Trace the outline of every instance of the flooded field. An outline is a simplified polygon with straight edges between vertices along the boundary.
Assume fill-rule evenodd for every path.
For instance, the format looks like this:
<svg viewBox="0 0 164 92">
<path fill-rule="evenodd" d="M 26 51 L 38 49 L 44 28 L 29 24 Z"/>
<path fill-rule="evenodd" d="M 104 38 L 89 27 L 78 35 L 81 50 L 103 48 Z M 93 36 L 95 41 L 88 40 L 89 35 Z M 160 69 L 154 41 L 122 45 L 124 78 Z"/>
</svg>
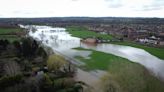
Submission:
<svg viewBox="0 0 164 92">
<path fill-rule="evenodd" d="M 29 35 L 38 40 L 42 42 L 43 44 L 48 46 L 52 48 L 53 50 L 63 54 L 64 55 L 73 58 L 76 56 L 80 56 L 85 58 L 89 58 L 88 56 L 93 52 L 89 51 L 85 51 L 75 50 L 73 48 L 81 47 L 87 49 L 92 49 L 94 50 L 112 54 L 118 56 L 125 58 L 133 62 L 139 63 L 156 75 L 154 76 L 164 79 L 164 60 L 162 60 L 150 54 L 144 50 L 128 46 L 117 45 L 111 44 L 99 44 L 95 46 L 89 46 L 80 42 L 80 38 L 74 37 L 73 37 L 67 32 L 65 28 L 54 28 L 46 26 L 32 26 L 36 28 L 36 30 L 35 32 L 31 31 L 30 30 Z"/>
</svg>

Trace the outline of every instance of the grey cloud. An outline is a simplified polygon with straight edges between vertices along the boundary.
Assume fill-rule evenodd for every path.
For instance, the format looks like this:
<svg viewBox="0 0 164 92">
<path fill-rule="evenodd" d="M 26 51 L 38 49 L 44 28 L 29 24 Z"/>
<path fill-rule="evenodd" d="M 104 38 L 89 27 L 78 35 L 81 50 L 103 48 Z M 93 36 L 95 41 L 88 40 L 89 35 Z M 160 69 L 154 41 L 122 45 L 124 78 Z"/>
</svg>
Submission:
<svg viewBox="0 0 164 92">
<path fill-rule="evenodd" d="M 20 11 L 13 11 L 14 14 L 21 13 L 23 12 Z"/>
<path fill-rule="evenodd" d="M 123 6 L 122 4 L 109 4 L 109 6 L 107 7 L 112 8 L 119 8 Z"/>
<path fill-rule="evenodd" d="M 121 2 L 121 0 L 104 0 L 108 3 L 108 7 L 111 8 L 119 8 L 123 6 Z"/>
<path fill-rule="evenodd" d="M 164 0 L 154 0 L 151 4 L 142 6 L 140 9 L 136 9 L 139 11 L 147 11 L 160 10 L 164 8 Z"/>
<path fill-rule="evenodd" d="M 158 6 L 143 6 L 142 11 L 151 11 L 156 10 L 160 10 L 164 7 Z"/>
<path fill-rule="evenodd" d="M 80 1 L 78 0 L 70 0 L 75 2 L 76 1 Z"/>
<path fill-rule="evenodd" d="M 38 12 L 32 11 L 14 11 L 11 13 L 16 14 L 33 14 Z"/>
<path fill-rule="evenodd" d="M 164 0 L 154 0 L 152 4 L 152 5 L 157 6 L 164 6 Z"/>
</svg>

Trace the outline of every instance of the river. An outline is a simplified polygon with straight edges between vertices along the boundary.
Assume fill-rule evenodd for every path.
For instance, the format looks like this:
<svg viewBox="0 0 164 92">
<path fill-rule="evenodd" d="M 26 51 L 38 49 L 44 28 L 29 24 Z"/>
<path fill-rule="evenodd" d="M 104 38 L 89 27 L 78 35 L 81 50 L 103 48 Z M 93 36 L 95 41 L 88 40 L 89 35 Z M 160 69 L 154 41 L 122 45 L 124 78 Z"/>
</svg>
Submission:
<svg viewBox="0 0 164 92">
<path fill-rule="evenodd" d="M 35 31 L 30 31 L 29 34 L 31 36 L 35 39 L 41 41 L 42 41 L 43 44 L 50 47 L 55 51 L 57 51 L 61 53 L 66 56 L 73 58 L 76 56 L 81 56 L 85 58 L 89 58 L 88 56 L 93 52 L 89 51 L 81 51 L 72 49 L 72 48 L 83 47 L 81 48 L 92 49 L 98 51 L 99 51 L 112 54 L 118 56 L 125 58 L 133 62 L 134 62 L 138 63 L 142 65 L 155 75 L 157 77 L 161 79 L 164 79 L 164 60 L 162 60 L 154 56 L 142 49 L 132 47 L 128 46 L 117 45 L 111 44 L 99 44 L 95 46 L 89 46 L 85 44 L 80 43 L 80 38 L 70 36 L 72 35 L 68 33 L 65 28 L 54 28 L 47 26 L 32 26 L 37 30 Z"/>
</svg>

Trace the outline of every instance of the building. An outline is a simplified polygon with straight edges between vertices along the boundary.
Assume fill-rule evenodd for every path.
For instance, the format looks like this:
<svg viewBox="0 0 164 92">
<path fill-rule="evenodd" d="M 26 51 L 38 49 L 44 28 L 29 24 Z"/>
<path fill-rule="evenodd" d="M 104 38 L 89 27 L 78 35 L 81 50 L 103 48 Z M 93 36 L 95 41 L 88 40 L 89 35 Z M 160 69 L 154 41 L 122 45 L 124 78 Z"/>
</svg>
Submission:
<svg viewBox="0 0 164 92">
<path fill-rule="evenodd" d="M 88 43 L 96 43 L 98 41 L 94 38 L 87 38 L 83 40 L 83 42 Z"/>
</svg>

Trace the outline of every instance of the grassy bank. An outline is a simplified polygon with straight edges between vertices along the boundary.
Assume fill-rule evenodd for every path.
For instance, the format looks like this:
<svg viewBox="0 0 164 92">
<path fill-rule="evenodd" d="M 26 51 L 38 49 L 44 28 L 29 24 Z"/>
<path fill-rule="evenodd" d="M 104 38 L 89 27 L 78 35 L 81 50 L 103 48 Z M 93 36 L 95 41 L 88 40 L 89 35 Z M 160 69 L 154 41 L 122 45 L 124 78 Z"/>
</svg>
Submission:
<svg viewBox="0 0 164 92">
<path fill-rule="evenodd" d="M 94 37 L 98 38 L 97 37 L 104 39 L 109 39 L 109 40 L 113 38 L 111 35 L 103 34 L 99 34 L 95 32 L 87 30 L 89 29 L 82 27 L 71 26 L 73 27 L 67 27 L 67 31 L 71 34 L 73 35 L 71 36 L 82 38 Z"/>
<path fill-rule="evenodd" d="M 15 41 L 16 39 L 17 41 L 21 39 L 21 38 L 15 35 L 0 35 L 0 39 L 6 39 L 10 41 L 11 42 Z"/>
<path fill-rule="evenodd" d="M 15 41 L 16 40 L 20 40 L 20 37 L 16 36 L 18 35 L 12 34 L 18 32 L 22 32 L 22 29 L 16 28 L 0 28 L 0 39 L 6 39 L 10 41 L 11 42 Z"/>
<path fill-rule="evenodd" d="M 143 49 L 153 55 L 161 59 L 164 59 L 164 48 L 160 48 L 150 47 L 144 45 L 136 44 L 138 43 L 126 42 L 112 42 L 112 44 L 116 44 L 121 45 L 130 46 Z"/>
<path fill-rule="evenodd" d="M 23 31 L 21 29 L 17 28 L 0 28 L 0 34 L 7 34 L 10 33 Z"/>
<path fill-rule="evenodd" d="M 129 60 L 123 58 L 110 54 L 108 54 L 106 53 L 93 50 L 80 48 L 74 48 L 77 50 L 83 50 L 92 51 L 92 53 L 89 57 L 91 58 L 89 59 L 85 59 L 82 57 L 77 56 L 76 58 L 80 60 L 81 61 L 85 62 L 86 64 L 85 68 L 88 70 L 99 69 L 103 70 L 107 70 L 109 66 L 112 62 L 119 61 L 117 62 L 121 61 L 125 61 L 130 62 Z"/>
<path fill-rule="evenodd" d="M 78 48 L 75 49 L 80 50 L 87 50 L 92 51 L 92 54 L 90 55 L 90 59 L 85 59 L 81 57 L 75 57 L 81 61 L 86 63 L 86 67 L 85 65 L 84 67 L 89 70 L 100 69 L 105 70 L 109 72 L 109 75 L 104 77 L 103 80 L 105 82 L 102 82 L 103 87 L 108 87 L 102 89 L 110 89 L 112 88 L 120 91 L 111 91 L 114 92 L 163 92 L 164 90 L 164 86 L 163 88 L 164 83 L 159 80 L 155 77 L 150 74 L 144 67 L 136 63 L 134 63 L 126 59 L 109 54 L 101 52 L 88 49 Z M 107 92 L 111 92 L 109 91 L 104 91 Z M 109 83 L 106 83 L 107 82 Z"/>
</svg>

